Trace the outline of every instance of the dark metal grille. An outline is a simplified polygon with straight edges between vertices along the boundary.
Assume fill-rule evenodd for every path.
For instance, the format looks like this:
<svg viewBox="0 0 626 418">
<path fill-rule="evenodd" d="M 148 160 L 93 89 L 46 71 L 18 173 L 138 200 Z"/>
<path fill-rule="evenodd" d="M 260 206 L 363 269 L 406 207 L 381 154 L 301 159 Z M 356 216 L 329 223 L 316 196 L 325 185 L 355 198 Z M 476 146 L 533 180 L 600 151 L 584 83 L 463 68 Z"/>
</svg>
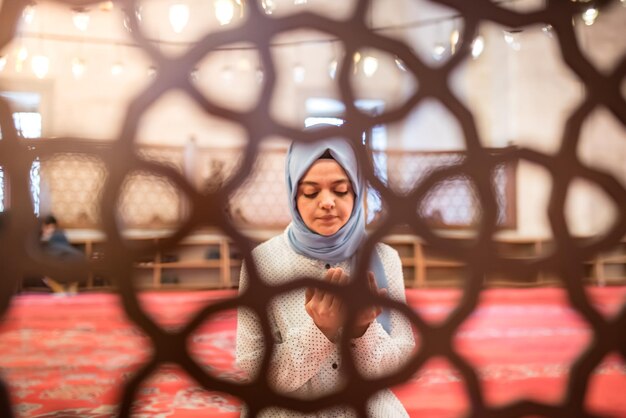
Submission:
<svg viewBox="0 0 626 418">
<path fill-rule="evenodd" d="M 319 410 L 337 404 L 348 404 L 364 417 L 366 400 L 379 390 L 405 381 L 433 356 L 443 356 L 462 374 L 471 405 L 470 417 L 593 417 L 584 404 L 590 374 L 607 354 L 614 351 L 626 358 L 626 309 L 609 320 L 599 313 L 584 294 L 582 261 L 616 245 L 626 232 L 626 191 L 615 178 L 581 163 L 576 154 L 582 124 L 596 106 L 605 105 L 622 124 L 626 124 L 626 104 L 620 92 L 626 70 L 626 58 L 622 57 L 612 72 L 602 72 L 588 60 L 577 45 L 571 19 L 583 11 L 579 2 L 548 0 L 544 8 L 527 13 L 510 10 L 488 1 L 435 0 L 458 11 L 465 23 L 457 53 L 439 68 L 430 68 L 403 43 L 370 30 L 366 24 L 370 1 L 359 1 L 347 22 L 307 13 L 278 18 L 265 16 L 257 2 L 248 2 L 248 22 L 241 28 L 209 34 L 178 59 L 167 58 L 145 37 L 134 12 L 127 16 L 135 41 L 159 67 L 154 81 L 130 103 L 120 133 L 110 149 L 99 149 L 75 138 L 46 139 L 39 144 L 42 158 L 61 152 L 80 153 L 101 160 L 109 173 L 102 194 L 100 209 L 107 240 L 104 258 L 74 265 L 62 265 L 44 257 L 32 246 L 38 225 L 31 209 L 28 179 L 34 158 L 15 130 L 7 102 L 0 99 L 0 164 L 10 185 L 8 189 L 9 206 L 0 226 L 0 313 L 6 311 L 18 281 L 26 274 L 84 276 L 89 270 L 109 279 L 117 288 L 127 314 L 149 337 L 154 347 L 153 357 L 127 381 L 118 414 L 127 417 L 141 383 L 163 363 L 176 363 L 204 388 L 232 394 L 247 404 L 253 414 L 272 404 L 301 411 Z M 358 281 L 344 288 L 331 288 L 311 279 L 301 279 L 274 289 L 262 283 L 253 264 L 249 263 L 250 287 L 238 297 L 206 307 L 183 328 L 174 332 L 160 327 L 140 308 L 132 272 L 134 261 L 156 250 L 151 243 L 131 247 L 118 228 L 115 211 L 126 176 L 133 172 L 146 172 L 166 178 L 186 195 L 191 207 L 185 222 L 162 246 L 173 246 L 197 227 L 216 226 L 230 237 L 248 260 L 253 244 L 236 228 L 221 208 L 249 175 L 262 141 L 273 134 L 303 142 L 338 135 L 352 139 L 369 181 L 378 189 L 388 211 L 362 250 L 356 274 L 365 272 L 373 245 L 396 226 L 406 225 L 435 249 L 467 264 L 468 274 L 461 303 L 442 325 L 429 324 L 405 305 L 375 297 Z M 566 397 L 557 405 L 524 400 L 500 407 L 487 406 L 476 371 L 454 349 L 452 341 L 456 330 L 476 306 L 485 275 L 494 272 L 517 276 L 535 275 L 539 270 L 552 272 L 561 277 L 573 308 L 594 328 L 594 340 L 572 366 Z M 472 115 L 447 86 L 451 72 L 469 56 L 469 43 L 481 21 L 491 21 L 514 28 L 538 24 L 551 24 L 565 62 L 587 87 L 585 96 L 566 121 L 559 150 L 552 156 L 521 147 L 493 156 L 482 146 Z M 342 340 L 342 353 L 350 382 L 338 392 L 313 401 L 296 400 L 274 392 L 264 379 L 273 347 L 271 331 L 263 310 L 272 296 L 303 286 L 319 286 L 347 297 L 348 325 L 360 307 L 375 302 L 396 310 L 410 319 L 420 336 L 420 349 L 403 369 L 381 379 L 365 380 L 352 364 L 348 339 Z M 237 172 L 217 190 L 197 192 L 175 169 L 138 156 L 134 145 L 138 122 L 148 105 L 173 87 L 183 90 L 207 112 L 238 124 L 247 132 L 248 144 Z M 341 39 L 346 52 L 338 79 L 347 123 L 340 127 L 306 134 L 275 121 L 268 111 L 276 80 L 270 40 L 277 34 L 298 28 L 313 29 Z M 458 120 L 464 135 L 467 159 L 432 172 L 412 192 L 398 194 L 376 178 L 367 149 L 360 147 L 361 133 L 374 126 L 399 121 L 426 98 L 438 98 Z M 505 259 L 494 250 L 492 238 L 497 226 L 498 212 L 491 178 L 502 163 L 523 160 L 542 166 L 551 174 L 553 185 L 548 212 L 556 249 L 541 259 L 530 261 Z M 240 306 L 251 308 L 261 316 L 267 348 L 259 379 L 248 383 L 236 383 L 211 376 L 190 357 L 185 343 L 200 324 L 217 313 Z M 239 113 L 219 106 L 196 89 L 188 76 L 198 61 L 216 48 L 236 42 L 249 43 L 258 50 L 266 76 L 258 103 L 249 111 Z M 349 77 L 351 56 L 362 47 L 376 48 L 396 54 L 419 81 L 419 89 L 400 108 L 374 116 L 363 115 L 356 108 Z M 471 180 L 483 205 L 477 239 L 461 246 L 435 233 L 426 219 L 416 216 L 417 208 L 423 203 L 434 186 L 442 180 L 462 176 Z M 574 240 L 562 213 L 567 192 L 574 179 L 585 179 L 605 191 L 620 209 L 614 224 L 606 233 L 588 240 Z M 6 0 L 1 3 L 0 46 L 4 46 L 15 36 L 17 21 L 28 0 Z M 4 383 L 0 391 L 0 412 L 3 417 L 14 416 Z M 97 1 L 68 0 L 61 3 L 84 7 Z M 128 11 L 137 8 L 137 0 L 123 1 Z"/>
</svg>

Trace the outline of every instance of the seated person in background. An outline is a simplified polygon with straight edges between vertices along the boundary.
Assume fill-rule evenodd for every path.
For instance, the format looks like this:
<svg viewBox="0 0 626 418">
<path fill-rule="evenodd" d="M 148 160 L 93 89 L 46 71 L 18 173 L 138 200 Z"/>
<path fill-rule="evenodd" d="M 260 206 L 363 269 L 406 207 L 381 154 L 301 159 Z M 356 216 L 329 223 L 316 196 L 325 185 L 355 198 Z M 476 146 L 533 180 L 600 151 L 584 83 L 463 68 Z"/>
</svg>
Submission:
<svg viewBox="0 0 626 418">
<path fill-rule="evenodd" d="M 53 215 L 48 215 L 43 220 L 41 226 L 41 241 L 44 252 L 49 255 L 58 259 L 72 261 L 77 260 L 81 260 L 85 257 L 82 252 L 71 245 L 64 232 L 58 227 L 58 223 L 56 219 Z M 71 282 L 64 284 L 48 277 L 44 277 L 43 282 L 56 293 L 62 294 L 66 293 L 73 294 L 77 293 L 78 287 L 78 282 Z"/>
</svg>

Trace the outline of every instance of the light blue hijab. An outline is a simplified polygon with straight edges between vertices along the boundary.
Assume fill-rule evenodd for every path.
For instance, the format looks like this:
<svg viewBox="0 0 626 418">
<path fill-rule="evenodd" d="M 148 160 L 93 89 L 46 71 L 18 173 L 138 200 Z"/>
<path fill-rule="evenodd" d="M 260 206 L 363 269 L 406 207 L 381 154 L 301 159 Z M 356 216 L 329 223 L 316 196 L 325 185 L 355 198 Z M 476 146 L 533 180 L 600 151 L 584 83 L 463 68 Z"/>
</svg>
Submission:
<svg viewBox="0 0 626 418">
<path fill-rule="evenodd" d="M 287 228 L 288 241 L 294 251 L 305 256 L 334 264 L 351 258 L 354 271 L 356 257 L 353 257 L 358 249 L 366 238 L 365 217 L 363 202 L 365 187 L 354 151 L 346 140 L 339 138 L 331 138 L 310 143 L 296 142 L 292 143 L 288 151 L 286 159 L 286 181 L 290 212 L 292 217 L 292 221 Z M 314 162 L 320 158 L 327 150 L 333 158 L 345 171 L 351 183 L 355 194 L 354 205 L 350 219 L 341 229 L 331 236 L 323 236 L 312 231 L 306 226 L 297 209 L 296 202 L 299 182 Z M 371 269 L 375 275 L 377 286 L 381 288 L 388 288 L 388 282 L 380 258 L 375 250 L 371 260 Z M 377 320 L 389 334 L 391 328 L 389 312 L 385 308 Z"/>
</svg>

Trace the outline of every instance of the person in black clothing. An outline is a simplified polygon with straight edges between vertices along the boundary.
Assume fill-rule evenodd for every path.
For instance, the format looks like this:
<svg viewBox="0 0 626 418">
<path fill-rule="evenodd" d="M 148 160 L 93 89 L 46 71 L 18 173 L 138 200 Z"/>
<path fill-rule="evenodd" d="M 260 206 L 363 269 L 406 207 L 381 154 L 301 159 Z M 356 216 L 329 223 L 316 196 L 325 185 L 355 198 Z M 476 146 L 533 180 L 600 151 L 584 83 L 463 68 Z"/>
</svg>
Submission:
<svg viewBox="0 0 626 418">
<path fill-rule="evenodd" d="M 56 219 L 53 215 L 48 215 L 43 219 L 41 227 L 41 241 L 44 252 L 49 255 L 62 260 L 70 261 L 83 259 L 84 256 L 82 252 L 73 246 L 72 246 L 64 232 L 58 227 L 58 223 Z M 52 289 L 54 293 L 64 294 L 73 294 L 77 293 L 78 287 L 78 282 L 71 282 L 63 284 L 49 277 L 44 277 L 43 280 L 46 285 Z"/>
</svg>

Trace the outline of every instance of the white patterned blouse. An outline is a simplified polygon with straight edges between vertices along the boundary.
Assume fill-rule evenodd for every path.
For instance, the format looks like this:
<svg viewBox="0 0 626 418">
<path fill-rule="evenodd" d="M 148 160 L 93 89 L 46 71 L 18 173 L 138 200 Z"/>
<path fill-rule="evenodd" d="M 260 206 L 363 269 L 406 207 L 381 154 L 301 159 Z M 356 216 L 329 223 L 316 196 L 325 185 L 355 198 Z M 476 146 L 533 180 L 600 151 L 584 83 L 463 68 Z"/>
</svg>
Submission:
<svg viewBox="0 0 626 418">
<path fill-rule="evenodd" d="M 305 311 L 305 289 L 301 289 L 275 297 L 267 308 L 275 339 L 275 349 L 267 379 L 276 390 L 296 398 L 311 399 L 337 390 L 345 379 L 342 372 L 339 345 L 328 340 Z M 393 310 L 391 316 L 391 334 L 387 333 L 379 323 L 373 322 L 362 337 L 351 340 L 356 367 L 366 377 L 371 378 L 385 375 L 400 368 L 412 353 L 415 344 L 409 320 Z M 326 269 L 332 267 L 320 260 L 312 259 L 294 252 L 288 244 L 286 232 L 258 246 L 252 253 L 261 279 L 272 285 L 279 285 L 299 277 L 324 277 Z M 255 315 L 246 309 L 240 309 L 238 313 L 236 356 L 237 365 L 252 378 L 256 377 L 264 350 L 263 335 Z M 404 285 L 401 264 L 397 252 L 389 246 L 379 243 L 376 248 L 388 280 L 388 296 L 395 300 L 405 302 Z M 397 418 L 408 417 L 406 410 L 390 390 L 382 390 L 368 401 L 368 415 L 372 418 Z M 316 413 L 306 414 L 280 408 L 273 408 L 262 412 L 259 417 L 286 418 L 316 417 L 321 418 L 355 417 L 356 413 L 345 407 L 337 407 Z M 240 290 L 246 289 L 249 275 L 243 267 L 240 280 Z M 348 260 L 331 266 L 341 268 L 349 274 L 351 265 Z M 245 409 L 241 416 L 246 416 Z"/>
</svg>

